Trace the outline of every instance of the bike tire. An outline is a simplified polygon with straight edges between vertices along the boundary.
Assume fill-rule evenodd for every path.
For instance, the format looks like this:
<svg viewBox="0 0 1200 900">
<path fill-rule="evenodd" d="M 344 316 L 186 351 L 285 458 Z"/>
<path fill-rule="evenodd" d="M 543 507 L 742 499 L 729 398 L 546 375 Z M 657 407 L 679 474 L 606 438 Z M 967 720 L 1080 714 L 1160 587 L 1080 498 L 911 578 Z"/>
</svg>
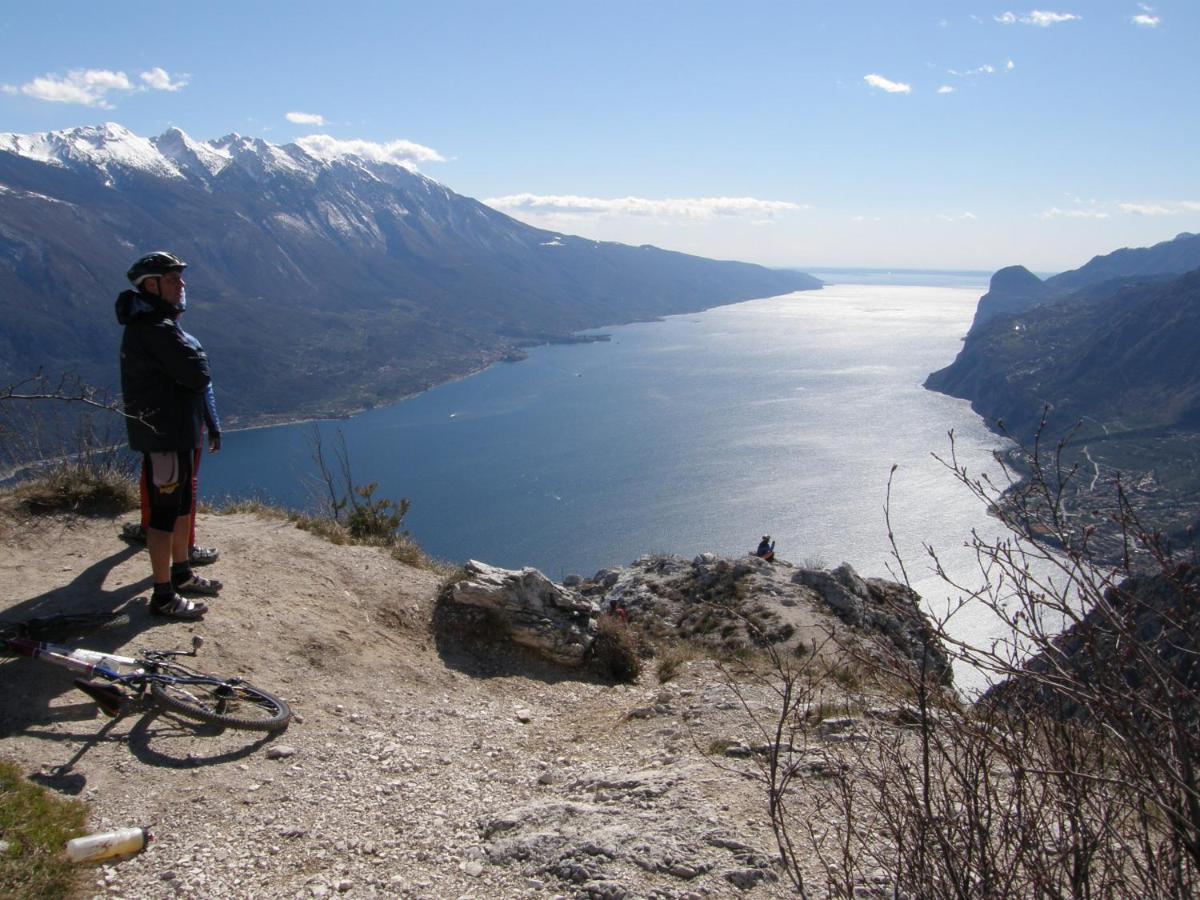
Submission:
<svg viewBox="0 0 1200 900">
<path fill-rule="evenodd" d="M 159 704 L 165 708 L 194 719 L 235 729 L 261 731 L 278 731 L 288 727 L 292 714 L 289 705 L 283 700 L 268 692 L 236 679 L 223 679 L 212 676 L 187 674 L 181 675 L 164 672 L 170 680 L 150 680 L 150 691 Z"/>
</svg>

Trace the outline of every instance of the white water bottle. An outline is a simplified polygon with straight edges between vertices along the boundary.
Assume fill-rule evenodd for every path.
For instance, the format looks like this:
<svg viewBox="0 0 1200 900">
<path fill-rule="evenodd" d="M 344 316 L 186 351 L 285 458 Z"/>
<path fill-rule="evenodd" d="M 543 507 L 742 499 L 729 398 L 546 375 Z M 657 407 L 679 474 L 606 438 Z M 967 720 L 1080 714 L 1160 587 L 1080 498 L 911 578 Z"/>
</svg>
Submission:
<svg viewBox="0 0 1200 900">
<path fill-rule="evenodd" d="M 145 828 L 131 827 L 105 832 L 101 832 L 69 840 L 66 844 L 66 854 L 71 861 L 77 863 L 92 862 L 113 857 L 133 855 L 143 849 L 150 836 Z"/>
</svg>

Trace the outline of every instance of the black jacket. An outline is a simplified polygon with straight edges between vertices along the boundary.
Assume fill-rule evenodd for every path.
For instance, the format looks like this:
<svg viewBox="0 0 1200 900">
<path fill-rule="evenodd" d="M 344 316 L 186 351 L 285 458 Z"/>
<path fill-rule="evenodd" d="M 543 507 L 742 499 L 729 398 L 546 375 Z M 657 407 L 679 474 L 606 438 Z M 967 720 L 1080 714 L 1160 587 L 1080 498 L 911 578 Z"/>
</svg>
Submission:
<svg viewBox="0 0 1200 900">
<path fill-rule="evenodd" d="M 199 342 L 178 327 L 178 309 L 159 297 L 140 291 L 126 290 L 116 300 L 117 321 L 125 326 L 121 347 L 121 384 L 130 448 L 140 452 L 192 450 L 201 444 L 204 392 L 211 381 L 208 360 Z"/>
</svg>

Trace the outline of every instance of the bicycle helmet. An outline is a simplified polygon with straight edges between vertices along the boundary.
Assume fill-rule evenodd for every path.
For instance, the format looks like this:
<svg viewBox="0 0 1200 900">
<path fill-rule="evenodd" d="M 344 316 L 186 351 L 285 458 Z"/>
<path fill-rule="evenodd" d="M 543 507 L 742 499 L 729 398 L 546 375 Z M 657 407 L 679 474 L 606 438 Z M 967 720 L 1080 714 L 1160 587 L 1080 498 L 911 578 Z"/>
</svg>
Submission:
<svg viewBox="0 0 1200 900">
<path fill-rule="evenodd" d="M 159 277 L 170 272 L 178 272 L 187 268 L 187 264 L 171 253 L 164 251 L 157 251 L 145 255 L 138 259 L 130 268 L 127 273 L 128 280 L 136 287 L 140 287 L 143 280 L 150 277 Z"/>
</svg>

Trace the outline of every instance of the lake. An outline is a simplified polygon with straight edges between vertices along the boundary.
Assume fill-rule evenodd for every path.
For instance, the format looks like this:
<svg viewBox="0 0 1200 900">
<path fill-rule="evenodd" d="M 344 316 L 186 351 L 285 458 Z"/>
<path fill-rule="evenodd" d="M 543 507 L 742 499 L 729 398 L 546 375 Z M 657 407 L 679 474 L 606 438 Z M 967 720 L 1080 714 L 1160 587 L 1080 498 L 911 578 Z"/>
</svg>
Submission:
<svg viewBox="0 0 1200 900">
<path fill-rule="evenodd" d="M 932 455 L 948 455 L 952 429 L 959 458 L 973 473 L 998 472 L 991 453 L 1004 444 L 965 403 L 921 388 L 927 374 L 953 361 L 986 285 L 986 275 L 813 272 L 835 282 L 820 290 L 757 300 L 657 321 L 603 329 L 610 342 L 535 347 L 524 362 L 500 364 L 465 380 L 440 386 L 402 404 L 319 425 L 329 455 L 342 432 L 356 483 L 378 482 L 377 495 L 413 501 L 405 526 L 428 553 L 451 562 L 475 559 L 510 568 L 536 566 L 555 580 L 629 562 L 644 553 L 747 554 L 765 533 L 774 536 L 778 557 L 802 565 L 850 563 L 863 576 L 895 577 L 884 513 L 889 471 L 898 465 L 892 491 L 892 523 L 912 584 L 934 610 L 954 597 L 931 572 L 924 544 L 936 549 L 950 575 L 970 585 L 981 581 L 973 553 L 966 546 L 974 529 L 989 537 L 1002 529 Z M 311 505 L 315 483 L 308 437 L 313 424 L 233 432 L 200 471 L 203 497 L 256 497 L 293 506 Z M 994 632 L 996 623 L 981 609 L 959 615 L 954 631 L 977 636 Z M 959 670 L 959 684 L 980 684 L 977 675 Z"/>
<path fill-rule="evenodd" d="M 922 541 L 943 549 L 961 545 L 973 527 L 993 527 L 985 512 L 930 455 L 949 451 L 948 430 L 954 429 L 959 453 L 975 471 L 990 466 L 992 450 L 1002 445 L 965 403 L 921 389 L 925 375 L 953 360 L 985 285 L 976 275 L 905 276 L 933 283 L 878 284 L 887 274 L 871 273 L 852 283 L 604 330 L 610 342 L 536 347 L 527 361 L 498 365 L 471 378 L 439 387 L 399 405 L 320 425 L 329 453 L 338 430 L 344 435 L 356 483 L 379 482 L 378 495 L 413 501 L 405 526 L 428 553 L 450 561 L 477 559 L 507 567 L 535 566 L 555 578 L 625 563 L 645 553 L 745 553 L 769 532 L 781 558 L 797 562 L 850 563 L 863 575 L 886 575 L 889 551 L 883 509 L 889 470 L 899 464 L 893 492 L 893 520 L 905 557 L 920 558 Z M 220 454 L 207 458 L 201 471 L 204 497 L 255 496 L 297 507 L 311 503 L 310 424 L 230 433 Z"/>
</svg>

